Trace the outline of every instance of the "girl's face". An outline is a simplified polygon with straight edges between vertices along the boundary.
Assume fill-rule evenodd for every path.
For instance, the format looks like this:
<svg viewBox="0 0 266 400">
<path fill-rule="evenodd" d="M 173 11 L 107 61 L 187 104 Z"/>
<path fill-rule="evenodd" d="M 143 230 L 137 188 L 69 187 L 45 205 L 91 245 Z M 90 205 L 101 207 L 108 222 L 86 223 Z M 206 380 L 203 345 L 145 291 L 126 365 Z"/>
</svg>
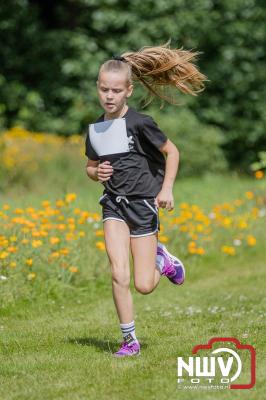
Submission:
<svg viewBox="0 0 266 400">
<path fill-rule="evenodd" d="M 111 71 L 107 72 L 101 72 L 99 78 L 97 82 L 97 88 L 99 100 L 101 105 L 106 113 L 110 114 L 117 113 L 123 108 L 126 103 L 127 98 L 131 96 L 133 89 L 133 85 L 127 86 L 125 74 Z"/>
</svg>

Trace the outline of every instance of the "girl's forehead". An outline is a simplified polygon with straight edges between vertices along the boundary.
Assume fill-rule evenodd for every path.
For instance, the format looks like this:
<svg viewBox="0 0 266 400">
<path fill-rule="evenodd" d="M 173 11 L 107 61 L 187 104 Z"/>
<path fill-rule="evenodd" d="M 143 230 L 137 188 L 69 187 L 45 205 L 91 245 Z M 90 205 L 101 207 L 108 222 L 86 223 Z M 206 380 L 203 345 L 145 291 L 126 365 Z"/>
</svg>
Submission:
<svg viewBox="0 0 266 400">
<path fill-rule="evenodd" d="M 122 87 L 126 87 L 127 85 L 126 74 L 120 71 L 118 72 L 114 72 L 110 71 L 108 72 L 104 72 L 100 73 L 99 78 L 99 84 L 102 85 L 112 88 Z"/>
</svg>

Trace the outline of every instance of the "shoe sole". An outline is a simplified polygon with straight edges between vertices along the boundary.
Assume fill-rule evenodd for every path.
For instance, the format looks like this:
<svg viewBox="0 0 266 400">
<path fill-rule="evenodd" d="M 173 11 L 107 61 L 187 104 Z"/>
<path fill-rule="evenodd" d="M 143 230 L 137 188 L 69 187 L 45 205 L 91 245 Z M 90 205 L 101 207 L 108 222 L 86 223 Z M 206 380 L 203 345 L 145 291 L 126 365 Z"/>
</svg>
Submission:
<svg viewBox="0 0 266 400">
<path fill-rule="evenodd" d="M 138 356 L 142 355 L 141 354 L 140 350 L 139 352 L 134 354 L 130 354 L 120 355 L 112 354 L 113 357 L 118 358 L 129 357 Z"/>
</svg>

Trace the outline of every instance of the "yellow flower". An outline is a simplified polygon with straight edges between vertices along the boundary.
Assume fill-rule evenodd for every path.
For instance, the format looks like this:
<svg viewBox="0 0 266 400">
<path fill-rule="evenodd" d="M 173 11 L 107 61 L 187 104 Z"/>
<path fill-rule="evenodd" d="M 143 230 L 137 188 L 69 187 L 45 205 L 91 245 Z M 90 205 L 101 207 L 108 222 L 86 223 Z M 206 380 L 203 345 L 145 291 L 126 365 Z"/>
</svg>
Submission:
<svg viewBox="0 0 266 400">
<path fill-rule="evenodd" d="M 51 203 L 50 202 L 49 200 L 43 200 L 45 201 L 41 201 L 43 202 L 41 203 L 44 208 L 45 208 L 49 207 Z"/>
<path fill-rule="evenodd" d="M 232 219 L 228 217 L 225 217 L 223 220 L 224 227 L 225 226 L 230 226 L 232 222 Z"/>
<path fill-rule="evenodd" d="M 75 200 L 77 196 L 76 195 L 75 193 L 70 193 L 66 195 L 65 200 L 68 204 L 69 203 Z"/>
<path fill-rule="evenodd" d="M 9 256 L 9 253 L 5 251 L 1 252 L 0 253 L 0 259 L 4 259 Z"/>
<path fill-rule="evenodd" d="M 103 236 L 104 235 L 104 231 L 102 230 L 96 230 L 95 233 L 96 236 Z"/>
<path fill-rule="evenodd" d="M 101 241 L 97 241 L 95 245 L 96 245 L 96 247 L 100 250 L 105 250 L 105 243 Z"/>
<path fill-rule="evenodd" d="M 66 225 L 64 224 L 59 224 L 55 227 L 57 227 L 57 229 L 61 230 L 65 230 L 66 229 Z"/>
<path fill-rule="evenodd" d="M 43 242 L 40 240 L 33 240 L 32 243 L 32 247 L 36 248 L 41 246 Z"/>
<path fill-rule="evenodd" d="M 69 230 L 71 231 L 75 230 L 75 224 L 72 224 L 72 223 L 68 225 Z"/>
<path fill-rule="evenodd" d="M 190 206 L 186 203 L 181 203 L 180 206 L 181 209 L 188 209 L 189 207 Z"/>
<path fill-rule="evenodd" d="M 13 242 L 17 241 L 17 237 L 15 236 L 11 236 L 10 239 L 11 242 Z"/>
<path fill-rule="evenodd" d="M 203 225 L 202 224 L 198 224 L 196 227 L 196 229 L 198 232 L 202 232 L 203 230 Z"/>
<path fill-rule="evenodd" d="M 51 237 L 50 240 L 51 245 L 52 244 L 56 244 L 60 242 L 60 239 L 57 237 Z"/>
<path fill-rule="evenodd" d="M 161 234 L 158 235 L 160 242 L 165 243 L 167 243 L 169 240 L 168 236 L 164 235 L 159 235 Z"/>
<path fill-rule="evenodd" d="M 259 170 L 255 172 L 255 177 L 256 179 L 260 179 L 264 176 L 264 172 L 261 170 Z"/>
<path fill-rule="evenodd" d="M 234 247 L 230 246 L 222 246 L 221 251 L 229 255 L 235 255 L 236 251 Z"/>
<path fill-rule="evenodd" d="M 59 200 L 56 201 L 56 206 L 59 207 L 59 208 L 64 206 L 65 204 L 65 202 L 64 201 L 59 199 Z"/>
<path fill-rule="evenodd" d="M 196 247 L 188 246 L 188 252 L 191 254 L 195 254 L 197 251 Z"/>
<path fill-rule="evenodd" d="M 70 272 L 74 273 L 78 272 L 78 268 L 74 266 L 70 267 L 69 268 Z"/>
<path fill-rule="evenodd" d="M 203 255 L 204 253 L 205 255 L 205 250 L 201 247 L 197 248 L 197 252 L 196 250 L 197 254 Z"/>
<path fill-rule="evenodd" d="M 41 235 L 39 231 L 32 231 L 32 237 L 40 237 Z"/>
<path fill-rule="evenodd" d="M 67 248 L 61 248 L 59 251 L 59 253 L 65 255 L 69 254 L 69 249 Z"/>
<path fill-rule="evenodd" d="M 32 273 L 29 273 L 27 277 L 29 279 L 27 280 L 31 280 L 35 279 L 36 275 L 36 273 L 34 272 L 30 272 Z"/>
<path fill-rule="evenodd" d="M 2 210 L 7 210 L 11 207 L 7 204 L 4 204 L 2 208 L 4 209 Z"/>
<path fill-rule="evenodd" d="M 29 239 L 22 239 L 21 242 L 22 244 L 26 244 L 29 243 Z"/>
<path fill-rule="evenodd" d="M 249 200 L 254 198 L 254 196 L 253 192 L 249 191 L 248 190 L 245 194 L 246 198 L 249 199 Z"/>
<path fill-rule="evenodd" d="M 30 258 L 25 260 L 26 265 L 31 266 L 33 264 L 33 260 Z"/>
<path fill-rule="evenodd" d="M 56 251 L 57 252 L 52 252 L 50 256 L 52 258 L 56 258 L 60 256 L 60 253 Z"/>
<path fill-rule="evenodd" d="M 16 263 L 17 262 L 13 261 L 9 263 L 10 268 L 15 268 L 16 267 Z"/>
<path fill-rule="evenodd" d="M 20 213 L 20 215 L 24 213 L 24 210 L 20 209 L 21 208 L 16 208 L 14 211 L 14 213 L 19 215 Z"/>
<path fill-rule="evenodd" d="M 238 224 L 238 227 L 241 229 L 246 229 L 247 227 L 248 226 L 246 221 L 244 220 L 240 220 Z"/>
<path fill-rule="evenodd" d="M 16 253 L 18 249 L 18 248 L 13 246 L 9 246 L 7 249 L 7 251 L 9 251 L 11 253 Z"/>
<path fill-rule="evenodd" d="M 248 235 L 247 238 L 247 242 L 249 246 L 254 246 L 256 243 L 256 238 L 252 235 Z"/>
</svg>

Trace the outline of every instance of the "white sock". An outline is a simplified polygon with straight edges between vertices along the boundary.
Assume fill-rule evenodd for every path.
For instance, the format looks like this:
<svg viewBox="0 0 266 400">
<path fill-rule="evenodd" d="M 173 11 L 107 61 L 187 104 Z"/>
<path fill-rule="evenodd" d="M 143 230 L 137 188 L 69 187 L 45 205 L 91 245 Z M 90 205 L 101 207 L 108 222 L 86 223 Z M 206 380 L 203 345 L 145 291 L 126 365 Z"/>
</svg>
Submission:
<svg viewBox="0 0 266 400">
<path fill-rule="evenodd" d="M 133 341 L 138 342 L 137 337 L 136 339 L 135 328 L 134 319 L 132 322 L 125 324 L 120 324 L 120 326 L 124 340 L 128 342 L 128 343 L 133 342 Z"/>
</svg>

